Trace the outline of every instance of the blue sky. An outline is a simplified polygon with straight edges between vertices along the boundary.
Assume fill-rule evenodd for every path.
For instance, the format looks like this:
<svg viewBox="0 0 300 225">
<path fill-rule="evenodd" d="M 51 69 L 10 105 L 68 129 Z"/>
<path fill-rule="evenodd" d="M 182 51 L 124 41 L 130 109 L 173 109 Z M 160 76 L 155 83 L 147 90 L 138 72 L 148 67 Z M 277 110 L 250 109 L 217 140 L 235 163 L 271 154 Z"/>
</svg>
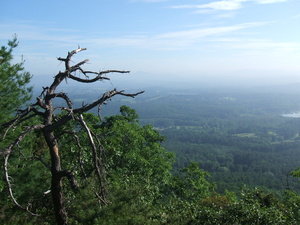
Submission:
<svg viewBox="0 0 300 225">
<path fill-rule="evenodd" d="M 86 52 L 79 54 L 74 60 L 89 58 L 90 62 L 87 68 L 97 70 L 113 69 L 130 70 L 133 75 L 146 80 L 150 77 L 157 79 L 186 79 L 191 81 L 205 79 L 233 78 L 246 82 L 250 80 L 261 80 L 287 82 L 300 82 L 300 0 L 121 0 L 67 0 L 61 1 L 53 0 L 49 1 L 21 0 L 0 0 L 1 13 L 0 18 L 0 44 L 4 45 L 16 33 L 20 44 L 15 53 L 17 61 L 24 55 L 26 69 L 34 75 L 34 79 L 41 79 L 45 76 L 52 76 L 63 68 L 55 58 L 62 57 L 68 52 L 80 46 L 89 48 Z"/>
</svg>

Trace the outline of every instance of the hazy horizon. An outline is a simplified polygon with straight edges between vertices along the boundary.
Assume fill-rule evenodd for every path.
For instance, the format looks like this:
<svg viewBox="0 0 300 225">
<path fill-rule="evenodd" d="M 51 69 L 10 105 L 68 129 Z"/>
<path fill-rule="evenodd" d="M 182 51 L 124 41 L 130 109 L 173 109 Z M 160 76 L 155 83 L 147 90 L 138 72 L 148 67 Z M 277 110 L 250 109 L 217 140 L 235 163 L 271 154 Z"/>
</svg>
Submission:
<svg viewBox="0 0 300 225">
<path fill-rule="evenodd" d="M 88 2 L 74 1 L 58 1 L 40 2 L 35 0 L 23 1 L 10 0 L 12 1 L 0 1 L 3 10 L 0 16 L 0 45 L 6 45 L 8 40 L 12 38 L 15 33 L 18 37 L 19 45 L 14 54 L 16 63 L 25 58 L 25 69 L 34 75 L 33 81 L 43 80 L 56 75 L 59 70 L 64 70 L 63 65 L 55 57 L 65 57 L 68 51 L 81 47 L 86 47 L 87 51 L 82 52 L 74 57 L 73 61 L 77 62 L 84 59 L 90 60 L 84 68 L 95 71 L 112 69 L 132 71 L 129 80 L 133 79 L 139 83 L 147 83 L 159 81 L 167 85 L 173 82 L 207 83 L 213 85 L 225 84 L 238 85 L 249 85 L 298 83 L 300 72 L 300 33 L 299 29 L 300 21 L 300 1 L 296 0 L 205 0 L 196 2 L 191 0 L 134 0 L 100 1 L 92 0 Z"/>
<path fill-rule="evenodd" d="M 214 87 L 247 87 L 251 88 L 284 86 L 293 85 L 300 85 L 300 74 L 288 74 L 281 76 L 275 71 L 273 72 L 276 76 L 265 76 L 261 75 L 262 71 L 256 74 L 252 71 L 241 71 L 239 76 L 229 75 L 231 74 L 223 75 L 213 75 L 201 76 L 201 74 L 197 77 L 188 75 L 184 76 L 174 76 L 171 74 L 165 74 L 163 75 L 140 72 L 125 74 L 112 73 L 108 75 L 110 81 L 105 80 L 90 84 L 84 84 L 68 80 L 62 82 L 62 86 L 70 88 L 75 87 L 80 85 L 84 87 L 92 87 L 96 86 L 100 88 L 115 88 L 119 89 L 134 88 L 147 88 L 151 87 L 182 88 L 200 88 L 207 87 L 205 88 Z M 42 76 L 33 76 L 31 84 L 35 86 L 35 89 L 39 89 L 43 86 L 50 86 L 55 75 L 44 75 Z"/>
</svg>

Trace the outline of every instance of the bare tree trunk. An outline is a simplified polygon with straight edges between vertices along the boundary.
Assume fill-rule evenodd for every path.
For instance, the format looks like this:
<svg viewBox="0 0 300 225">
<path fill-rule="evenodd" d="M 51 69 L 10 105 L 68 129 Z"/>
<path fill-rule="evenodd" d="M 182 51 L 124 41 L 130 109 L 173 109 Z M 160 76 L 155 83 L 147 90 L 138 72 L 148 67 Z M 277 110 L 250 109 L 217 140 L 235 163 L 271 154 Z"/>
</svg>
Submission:
<svg viewBox="0 0 300 225">
<path fill-rule="evenodd" d="M 67 223 L 67 215 L 64 202 L 64 198 L 62 190 L 62 177 L 58 174 L 54 174 L 52 171 L 52 196 L 55 214 L 57 224 L 60 225 L 66 225 Z"/>
<path fill-rule="evenodd" d="M 53 202 L 54 209 L 55 213 L 56 221 L 58 225 L 63 225 L 67 224 L 67 216 L 64 199 L 62 187 L 62 179 L 63 177 L 61 173 L 61 166 L 59 152 L 58 145 L 55 137 L 53 133 L 54 132 L 44 131 L 44 135 L 50 151 L 51 159 L 51 171 L 52 175 L 51 186 L 51 190 Z"/>
</svg>

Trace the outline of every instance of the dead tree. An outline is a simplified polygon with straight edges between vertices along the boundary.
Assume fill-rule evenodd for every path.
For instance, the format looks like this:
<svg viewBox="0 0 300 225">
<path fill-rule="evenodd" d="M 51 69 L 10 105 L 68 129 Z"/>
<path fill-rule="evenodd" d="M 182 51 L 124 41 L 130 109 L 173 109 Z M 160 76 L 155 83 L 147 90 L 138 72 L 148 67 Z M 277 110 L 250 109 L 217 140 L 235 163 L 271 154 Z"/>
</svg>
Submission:
<svg viewBox="0 0 300 225">
<path fill-rule="evenodd" d="M 14 128 L 33 117 L 40 117 L 42 122 L 39 124 L 34 124 L 26 128 L 6 149 L 2 150 L 2 154 L 4 157 L 4 172 L 9 194 L 13 202 L 20 208 L 34 215 L 36 215 L 31 212 L 25 207 L 20 205 L 14 196 L 8 170 L 8 162 L 10 155 L 23 139 L 32 131 L 40 131 L 43 135 L 48 147 L 51 160 L 51 165 L 48 166 L 51 171 L 51 191 L 56 220 L 58 224 L 67 224 L 67 216 L 64 199 L 62 178 L 66 177 L 70 182 L 71 187 L 76 188 L 77 184 L 74 174 L 70 168 L 61 168 L 61 162 L 59 144 L 59 140 L 56 133 L 63 125 L 72 120 L 78 121 L 87 134 L 89 141 L 93 157 L 93 167 L 99 182 L 100 191 L 96 194 L 99 198 L 102 204 L 106 204 L 103 179 L 104 179 L 103 170 L 101 166 L 101 159 L 97 145 L 96 135 L 91 130 L 88 126 L 83 117 L 83 113 L 103 104 L 108 100 L 114 96 L 119 95 L 134 97 L 144 92 L 143 91 L 131 94 L 128 94 L 123 91 L 119 91 L 115 89 L 104 93 L 102 96 L 92 103 L 86 104 L 78 108 L 73 108 L 72 102 L 65 92 L 56 92 L 58 86 L 66 79 L 70 79 L 82 83 L 92 83 L 109 79 L 106 75 L 110 73 L 129 73 L 129 71 L 112 70 L 108 70 L 97 72 L 84 70 L 82 66 L 89 61 L 87 60 L 82 61 L 74 65 L 71 65 L 71 58 L 76 54 L 87 49 L 83 48 L 79 48 L 67 54 L 66 58 L 59 57 L 58 60 L 64 63 L 66 69 L 62 72 L 59 72 L 54 78 L 54 80 L 50 87 L 43 88 L 41 95 L 36 98 L 36 102 L 24 110 L 19 110 L 15 119 L 1 126 L 6 128 L 5 136 L 9 130 Z M 61 98 L 66 103 L 66 107 L 56 107 L 52 101 L 57 98 Z M 55 109 L 59 108 L 66 113 L 57 116 Z M 84 79 L 78 76 L 75 73 L 84 75 Z"/>
</svg>

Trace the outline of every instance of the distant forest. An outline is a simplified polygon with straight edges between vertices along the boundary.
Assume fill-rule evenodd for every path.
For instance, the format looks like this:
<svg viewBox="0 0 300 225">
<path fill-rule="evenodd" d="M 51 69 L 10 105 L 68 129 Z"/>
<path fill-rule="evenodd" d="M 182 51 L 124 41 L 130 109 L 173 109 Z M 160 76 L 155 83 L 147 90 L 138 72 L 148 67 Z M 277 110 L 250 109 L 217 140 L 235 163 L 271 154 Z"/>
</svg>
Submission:
<svg viewBox="0 0 300 225">
<path fill-rule="evenodd" d="M 201 168 L 210 173 L 209 181 L 214 182 L 218 192 L 241 190 L 244 186 L 251 187 L 257 187 L 274 192 L 278 192 L 286 189 L 299 190 L 299 183 L 296 179 L 289 176 L 289 172 L 300 165 L 300 118 L 285 117 L 282 115 L 300 111 L 300 85 L 281 86 L 248 88 L 201 87 L 197 88 L 169 88 L 155 87 L 147 88 L 145 93 L 137 98 L 130 98 L 118 97 L 109 102 L 107 107 L 103 107 L 100 114 L 103 118 L 110 115 L 117 114 L 121 105 L 126 105 L 136 110 L 139 115 L 141 124 L 150 124 L 160 131 L 160 133 L 167 138 L 163 145 L 168 151 L 176 153 L 176 160 L 173 173 L 179 173 L 181 168 L 188 166 L 190 162 L 197 162 Z M 97 98 L 97 88 L 86 90 L 82 87 L 81 91 L 70 89 L 69 94 L 79 103 Z"/>
</svg>

